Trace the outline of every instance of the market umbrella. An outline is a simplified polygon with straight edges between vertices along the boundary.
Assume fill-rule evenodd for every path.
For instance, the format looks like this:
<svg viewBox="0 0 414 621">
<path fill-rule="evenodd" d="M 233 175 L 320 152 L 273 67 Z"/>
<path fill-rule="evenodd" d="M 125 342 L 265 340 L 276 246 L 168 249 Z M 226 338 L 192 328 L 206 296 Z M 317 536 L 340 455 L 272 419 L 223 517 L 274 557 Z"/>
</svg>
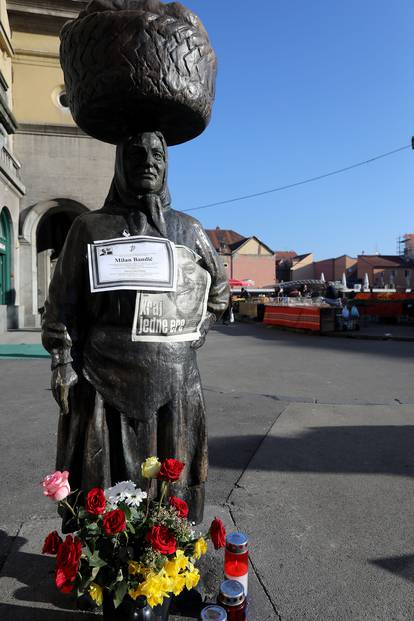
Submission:
<svg viewBox="0 0 414 621">
<path fill-rule="evenodd" d="M 234 279 L 229 279 L 229 283 L 230 287 L 245 287 L 253 285 L 251 281 L 246 281 Z"/>
</svg>

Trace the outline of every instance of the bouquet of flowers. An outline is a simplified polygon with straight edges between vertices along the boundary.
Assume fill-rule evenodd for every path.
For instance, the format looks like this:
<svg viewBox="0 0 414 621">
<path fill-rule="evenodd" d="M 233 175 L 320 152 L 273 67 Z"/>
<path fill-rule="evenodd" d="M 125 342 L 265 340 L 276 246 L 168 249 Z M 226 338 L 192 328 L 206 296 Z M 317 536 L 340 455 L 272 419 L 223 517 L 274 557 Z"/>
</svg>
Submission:
<svg viewBox="0 0 414 621">
<path fill-rule="evenodd" d="M 130 481 L 121 482 L 108 489 L 94 488 L 82 495 L 84 502 L 78 503 L 82 492 L 71 492 L 68 480 L 69 473 L 58 471 L 45 477 L 42 483 L 45 495 L 71 514 L 74 531 L 63 540 L 55 530 L 46 537 L 42 551 L 46 554 L 56 555 L 55 582 L 58 589 L 64 593 L 88 594 L 98 606 L 102 605 L 104 593 L 111 598 L 116 609 L 127 595 L 134 600 L 143 594 L 151 607 L 161 605 L 164 598 L 180 594 L 185 588 L 191 589 L 198 585 L 200 575 L 195 563 L 207 550 L 207 540 L 211 539 L 216 550 L 225 545 L 225 530 L 221 520 L 215 518 L 207 534 L 197 537 L 188 520 L 188 507 L 185 501 L 170 494 L 170 486 L 179 480 L 184 464 L 176 459 L 167 459 L 162 463 L 155 457 L 149 457 L 141 466 L 142 475 L 148 480 L 147 491 L 143 491 Z M 151 479 L 162 480 L 160 500 L 150 500 L 149 493 Z"/>
</svg>

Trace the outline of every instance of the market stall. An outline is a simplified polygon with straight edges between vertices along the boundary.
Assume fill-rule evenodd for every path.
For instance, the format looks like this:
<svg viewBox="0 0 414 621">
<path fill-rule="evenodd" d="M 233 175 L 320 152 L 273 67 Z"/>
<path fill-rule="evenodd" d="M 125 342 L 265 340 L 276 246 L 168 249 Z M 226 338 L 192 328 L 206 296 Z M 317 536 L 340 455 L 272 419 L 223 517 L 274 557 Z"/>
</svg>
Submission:
<svg viewBox="0 0 414 621">
<path fill-rule="evenodd" d="M 307 330 L 322 333 L 333 332 L 335 329 L 335 320 L 337 309 L 327 306 L 315 303 L 301 303 L 295 301 L 295 303 L 277 303 L 265 305 L 264 320 L 264 324 L 293 329 Z"/>
</svg>

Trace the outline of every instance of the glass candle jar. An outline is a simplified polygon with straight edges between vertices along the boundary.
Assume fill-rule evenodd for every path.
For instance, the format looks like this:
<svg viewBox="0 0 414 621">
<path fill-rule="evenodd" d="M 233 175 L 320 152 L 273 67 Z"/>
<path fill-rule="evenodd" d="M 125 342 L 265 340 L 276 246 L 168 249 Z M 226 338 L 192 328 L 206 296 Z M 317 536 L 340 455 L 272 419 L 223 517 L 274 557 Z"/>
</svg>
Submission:
<svg viewBox="0 0 414 621">
<path fill-rule="evenodd" d="M 243 585 L 239 582 L 235 580 L 226 580 L 221 584 L 218 599 L 219 605 L 223 607 L 227 614 L 228 621 L 247 621 L 247 603 L 245 595 Z"/>
<path fill-rule="evenodd" d="M 228 617 L 226 611 L 221 606 L 211 605 L 203 609 L 200 617 L 200 621 L 227 621 Z"/>
<path fill-rule="evenodd" d="M 232 532 L 227 535 L 224 564 L 224 572 L 225 578 L 232 580 L 236 580 L 243 585 L 245 596 L 248 592 L 248 539 L 246 535 L 240 532 Z"/>
</svg>

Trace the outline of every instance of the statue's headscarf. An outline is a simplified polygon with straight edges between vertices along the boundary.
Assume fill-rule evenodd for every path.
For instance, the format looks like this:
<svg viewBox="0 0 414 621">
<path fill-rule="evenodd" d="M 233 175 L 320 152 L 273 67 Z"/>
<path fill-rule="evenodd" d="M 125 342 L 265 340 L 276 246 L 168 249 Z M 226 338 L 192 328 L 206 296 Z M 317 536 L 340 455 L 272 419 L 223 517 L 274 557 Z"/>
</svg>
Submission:
<svg viewBox="0 0 414 621">
<path fill-rule="evenodd" d="M 136 140 L 137 136 L 132 137 L 125 142 L 117 146 L 115 164 L 115 173 L 104 207 L 104 211 L 117 211 L 128 212 L 129 231 L 131 235 L 138 235 L 153 234 L 149 229 L 154 228 L 163 237 L 167 236 L 164 214 L 170 207 L 171 199 L 167 184 L 168 158 L 167 144 L 161 132 L 153 132 L 159 139 L 163 147 L 165 162 L 165 171 L 160 192 L 137 195 L 129 183 L 126 175 L 125 162 L 127 148 L 131 142 Z"/>
</svg>

